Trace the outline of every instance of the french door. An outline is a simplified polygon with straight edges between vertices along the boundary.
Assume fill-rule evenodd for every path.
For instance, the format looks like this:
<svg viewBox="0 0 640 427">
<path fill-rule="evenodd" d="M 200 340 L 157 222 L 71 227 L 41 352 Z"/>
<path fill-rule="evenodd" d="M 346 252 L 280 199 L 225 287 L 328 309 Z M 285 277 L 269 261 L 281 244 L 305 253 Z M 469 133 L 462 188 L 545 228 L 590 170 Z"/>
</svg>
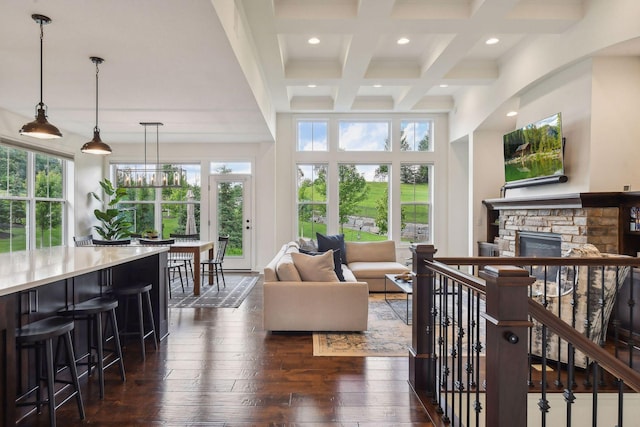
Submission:
<svg viewBox="0 0 640 427">
<path fill-rule="evenodd" d="M 251 254 L 253 222 L 251 204 L 252 197 L 251 190 L 251 176 L 238 174 L 217 174 L 209 176 L 209 195 L 211 217 L 209 235 L 216 240 L 218 236 L 229 235 L 229 241 L 224 261 L 224 268 L 234 270 L 250 270 L 252 266 Z"/>
</svg>

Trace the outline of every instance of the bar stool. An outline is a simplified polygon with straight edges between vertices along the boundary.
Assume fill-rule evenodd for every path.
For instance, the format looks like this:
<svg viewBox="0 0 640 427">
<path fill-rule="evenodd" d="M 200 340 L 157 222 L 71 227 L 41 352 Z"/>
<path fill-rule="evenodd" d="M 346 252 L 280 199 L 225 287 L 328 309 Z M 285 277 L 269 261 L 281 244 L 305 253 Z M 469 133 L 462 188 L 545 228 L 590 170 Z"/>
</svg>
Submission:
<svg viewBox="0 0 640 427">
<path fill-rule="evenodd" d="M 49 420 L 50 426 L 55 427 L 56 423 L 56 409 L 70 399 L 75 396 L 81 419 L 85 419 L 85 413 L 78 378 L 70 332 L 74 329 L 74 320 L 58 316 L 54 316 L 30 323 L 16 330 L 16 339 L 18 351 L 25 348 L 35 348 L 36 356 L 36 386 L 17 398 L 16 406 L 36 406 L 39 414 L 41 405 L 46 403 L 49 407 Z M 71 381 L 56 379 L 57 368 L 53 353 L 53 338 L 58 338 L 58 342 L 63 339 L 66 351 L 67 363 L 71 376 Z M 73 385 L 74 390 L 72 394 L 62 401 L 58 406 L 55 402 L 55 391 L 54 387 L 56 382 Z M 42 400 L 40 382 L 44 379 L 42 373 L 42 351 L 43 347 L 45 351 L 45 365 L 48 399 Z M 36 391 L 36 401 L 20 401 Z"/>
<path fill-rule="evenodd" d="M 97 366 L 100 391 L 100 399 L 104 398 L 104 371 L 115 363 L 119 364 L 120 375 L 123 382 L 126 380 L 122 353 L 119 336 L 115 310 L 118 305 L 117 299 L 105 297 L 97 297 L 77 304 L 71 305 L 64 309 L 59 310 L 59 315 L 73 317 L 74 320 L 86 320 L 88 323 L 88 330 L 89 332 L 87 362 L 80 362 L 76 361 L 77 364 L 87 364 L 90 376 L 93 368 Z M 102 313 L 107 314 L 110 327 L 113 335 L 109 337 L 103 337 Z M 113 339 L 113 348 L 107 350 L 114 358 L 105 365 L 104 343 L 110 339 Z M 96 350 L 96 359 L 94 362 L 92 350 Z M 81 356 L 80 360 L 86 356 Z"/>
<path fill-rule="evenodd" d="M 114 286 L 112 290 L 113 294 L 124 299 L 123 329 L 122 327 L 119 332 L 120 336 L 134 335 L 138 335 L 140 340 L 143 361 L 146 359 L 145 350 L 145 339 L 152 336 L 156 351 L 158 349 L 157 340 L 150 295 L 150 291 L 152 288 L 152 284 L 139 283 L 141 284 L 135 284 L 118 286 Z M 129 311 L 129 300 L 134 297 L 137 299 L 137 311 L 139 326 L 137 331 L 128 331 L 129 323 L 128 319 Z M 145 329 L 143 307 L 143 299 L 147 307 L 147 314 L 152 327 L 147 332 Z"/>
</svg>

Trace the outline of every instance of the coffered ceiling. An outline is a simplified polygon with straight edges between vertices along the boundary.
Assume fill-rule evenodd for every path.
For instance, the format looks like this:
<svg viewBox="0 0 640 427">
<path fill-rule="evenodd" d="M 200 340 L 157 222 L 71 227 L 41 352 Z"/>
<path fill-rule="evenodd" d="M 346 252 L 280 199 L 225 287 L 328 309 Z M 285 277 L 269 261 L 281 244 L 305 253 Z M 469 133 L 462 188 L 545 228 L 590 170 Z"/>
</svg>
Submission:
<svg viewBox="0 0 640 427">
<path fill-rule="evenodd" d="M 0 108 L 31 118 L 39 99 L 39 26 L 30 18 L 33 13 L 48 15 L 54 22 L 44 27 L 44 102 L 48 105 L 50 121 L 65 131 L 91 137 L 95 119 L 95 66 L 88 57 L 101 56 L 106 60 L 100 67 L 99 125 L 105 142 L 140 142 L 142 131 L 139 121 L 163 121 L 162 142 L 262 142 L 274 140 L 275 116 L 278 112 L 401 113 L 450 112 L 454 107 L 457 94 L 472 87 L 490 87 L 500 76 L 502 66 L 518 48 L 540 37 L 562 34 L 583 19 L 587 0 L 163 0 L 0 0 Z M 498 44 L 485 44 L 490 37 L 499 39 Z M 309 38 L 316 37 L 320 43 L 310 45 Z M 407 44 L 397 44 L 400 38 L 409 39 Z"/>
<path fill-rule="evenodd" d="M 363 111 L 426 112 L 447 112 L 453 107 L 452 95 L 461 88 L 475 85 L 488 86 L 498 78 L 501 58 L 525 39 L 544 34 L 560 34 L 582 18 L 582 4 L 581 0 L 480 0 L 282 0 L 266 1 L 243 0 L 243 5 L 266 76 L 275 108 L 279 111 L 311 111 L 315 110 L 343 112 Z M 312 36 L 321 41 L 314 45 L 307 43 Z M 491 37 L 500 41 L 492 45 L 485 44 Z M 402 37 L 409 41 L 405 44 L 397 44 Z"/>
</svg>

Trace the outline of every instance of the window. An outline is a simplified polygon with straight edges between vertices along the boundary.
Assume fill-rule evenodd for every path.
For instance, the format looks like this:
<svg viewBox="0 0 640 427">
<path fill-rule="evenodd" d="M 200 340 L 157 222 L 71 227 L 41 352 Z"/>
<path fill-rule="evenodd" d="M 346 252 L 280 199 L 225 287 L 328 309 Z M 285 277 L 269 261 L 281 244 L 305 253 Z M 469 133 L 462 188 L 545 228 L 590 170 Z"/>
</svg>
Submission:
<svg viewBox="0 0 640 427">
<path fill-rule="evenodd" d="M 299 121 L 297 129 L 297 147 L 298 151 L 328 151 L 327 125 L 327 121 Z"/>
<path fill-rule="evenodd" d="M 210 162 L 210 174 L 251 174 L 252 170 L 251 163 L 249 162 Z"/>
<path fill-rule="evenodd" d="M 419 242 L 431 242 L 433 238 L 433 212 L 432 189 L 435 165 L 442 156 L 436 149 L 434 142 L 434 125 L 440 118 L 436 116 L 416 115 L 412 118 L 376 114 L 348 115 L 324 117 L 320 114 L 293 118 L 298 133 L 291 145 L 297 174 L 296 201 L 297 223 L 291 227 L 298 237 L 315 239 L 315 233 L 331 234 L 342 233 L 347 241 L 371 241 L 392 239 L 398 243 Z M 316 144 L 319 134 L 323 143 L 327 138 L 326 151 L 322 152 Z M 322 126 L 321 134 L 311 127 L 318 124 Z M 328 141 L 335 135 L 337 142 Z"/>
<path fill-rule="evenodd" d="M 180 187 L 168 188 L 149 187 L 139 188 L 127 188 L 127 197 L 119 204 L 119 209 L 127 214 L 128 220 L 132 225 L 131 232 L 140 234 L 149 230 L 161 230 L 160 235 L 164 238 L 169 238 L 171 233 L 182 234 L 197 234 L 200 230 L 200 165 L 180 164 L 171 164 L 160 167 L 181 167 L 186 171 L 180 182 Z M 143 164 L 113 164 L 112 169 L 145 169 Z M 122 182 L 117 181 L 116 185 L 121 186 Z"/>
<path fill-rule="evenodd" d="M 401 241 L 422 242 L 430 241 L 430 209 L 429 166 L 424 164 L 401 164 L 400 179 L 401 229 Z"/>
<path fill-rule="evenodd" d="M 389 171 L 389 165 L 384 165 L 339 164 L 339 204 L 338 209 L 340 230 L 345 236 L 345 240 L 352 241 L 363 240 L 361 241 L 386 240 L 388 228 L 388 211 L 389 189 L 388 183 Z"/>
<path fill-rule="evenodd" d="M 433 151 L 431 132 L 432 126 L 431 121 L 402 121 L 400 125 L 401 129 L 401 136 L 400 141 L 401 147 L 401 151 Z"/>
<path fill-rule="evenodd" d="M 341 121 L 339 124 L 339 150 L 346 151 L 390 151 L 390 123 L 385 121 L 383 122 L 361 122 Z"/>
<path fill-rule="evenodd" d="M 63 244 L 63 234 L 62 230 L 64 201 L 63 196 L 63 163 L 62 159 L 52 157 L 48 155 L 35 153 L 35 225 L 36 247 L 44 247 L 59 246 Z"/>
<path fill-rule="evenodd" d="M 0 252 L 10 252 L 32 248 L 59 246 L 64 244 L 64 222 L 66 206 L 65 191 L 65 160 L 54 156 L 0 144 Z"/>
<path fill-rule="evenodd" d="M 298 232 L 300 237 L 315 239 L 317 231 L 326 235 L 326 218 L 327 164 L 297 164 L 297 197 L 298 219 Z"/>
</svg>

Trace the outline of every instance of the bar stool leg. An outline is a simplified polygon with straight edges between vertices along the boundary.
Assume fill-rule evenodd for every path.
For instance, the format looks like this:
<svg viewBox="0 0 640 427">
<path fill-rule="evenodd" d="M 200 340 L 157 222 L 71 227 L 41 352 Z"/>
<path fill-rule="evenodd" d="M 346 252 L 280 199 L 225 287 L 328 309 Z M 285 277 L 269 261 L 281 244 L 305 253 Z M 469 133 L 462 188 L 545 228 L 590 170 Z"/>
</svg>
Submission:
<svg viewBox="0 0 640 427">
<path fill-rule="evenodd" d="M 41 346 L 36 344 L 35 348 L 36 378 L 37 389 L 36 390 L 36 402 L 37 413 L 41 414 L 42 403 L 41 405 L 42 400 L 41 387 L 40 387 L 43 376 L 42 373 L 42 350 Z"/>
<path fill-rule="evenodd" d="M 126 380 L 125 371 L 122 352 L 117 323 L 116 312 L 114 308 L 108 314 L 112 330 L 115 348 L 119 362 L 120 375 L 123 382 Z"/>
<path fill-rule="evenodd" d="M 97 352 L 98 353 L 97 360 L 98 373 L 99 385 L 99 396 L 102 400 L 104 397 L 104 348 L 103 344 L 102 323 L 102 313 L 98 313 L 91 317 L 95 320 L 90 322 L 94 324 L 89 326 L 95 327 L 96 342 Z"/>
<path fill-rule="evenodd" d="M 145 334 L 144 327 L 143 306 L 142 293 L 137 293 L 138 310 L 139 326 L 142 355 L 143 362 L 146 359 L 145 348 L 145 340 L 144 336 Z"/>
<path fill-rule="evenodd" d="M 152 308 L 150 295 L 149 291 L 145 293 L 147 304 L 147 309 L 152 329 L 152 334 L 154 346 L 156 351 L 158 350 L 158 346 L 155 325 Z"/>
<path fill-rule="evenodd" d="M 78 376 L 77 369 L 75 362 L 75 356 L 70 332 L 67 332 L 64 336 L 67 352 L 68 364 L 70 371 L 72 379 L 76 392 L 76 400 L 81 419 L 84 420 L 85 418 L 85 414 Z"/>
<path fill-rule="evenodd" d="M 47 386 L 49 417 L 50 426 L 55 427 L 56 425 L 56 418 L 55 411 L 56 411 L 54 383 L 55 377 L 55 369 L 53 361 L 53 347 L 52 338 L 45 339 L 45 358 L 46 366 Z M 75 366 L 75 359 L 73 363 Z"/>
</svg>

